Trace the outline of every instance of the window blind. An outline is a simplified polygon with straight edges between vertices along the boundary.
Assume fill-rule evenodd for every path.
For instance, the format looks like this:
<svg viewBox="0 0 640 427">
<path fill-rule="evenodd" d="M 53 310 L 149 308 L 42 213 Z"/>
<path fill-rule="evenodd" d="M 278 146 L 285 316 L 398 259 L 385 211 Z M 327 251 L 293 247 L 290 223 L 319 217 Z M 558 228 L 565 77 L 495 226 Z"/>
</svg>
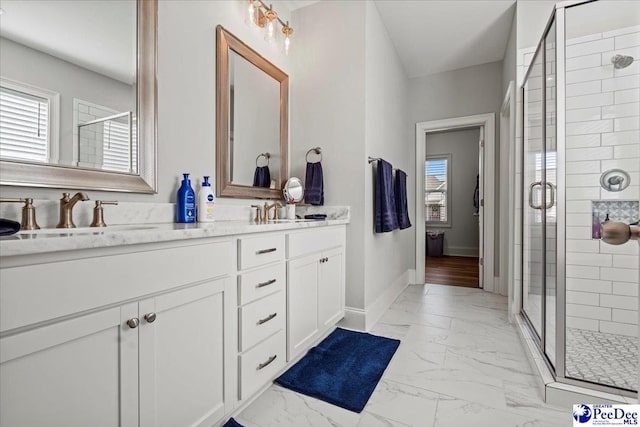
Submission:
<svg viewBox="0 0 640 427">
<path fill-rule="evenodd" d="M 0 87 L 0 157 L 10 159 L 16 159 L 39 162 L 47 162 L 49 157 L 49 137 L 48 133 L 49 113 L 49 100 L 44 98 L 23 92 L 17 91 L 4 87 Z"/>
<path fill-rule="evenodd" d="M 429 222 L 441 222 L 446 223 L 448 218 L 447 193 L 448 162 L 445 157 L 440 159 L 426 160 L 424 165 L 425 183 L 425 198 L 424 202 L 425 208 L 425 220 Z"/>
<path fill-rule="evenodd" d="M 129 123 L 111 120 L 104 123 L 103 132 L 103 169 L 113 171 L 131 173 L 137 170 L 136 136 L 135 125 L 132 123 L 132 130 L 131 134 L 132 140 L 130 144 L 129 139 Z"/>
</svg>

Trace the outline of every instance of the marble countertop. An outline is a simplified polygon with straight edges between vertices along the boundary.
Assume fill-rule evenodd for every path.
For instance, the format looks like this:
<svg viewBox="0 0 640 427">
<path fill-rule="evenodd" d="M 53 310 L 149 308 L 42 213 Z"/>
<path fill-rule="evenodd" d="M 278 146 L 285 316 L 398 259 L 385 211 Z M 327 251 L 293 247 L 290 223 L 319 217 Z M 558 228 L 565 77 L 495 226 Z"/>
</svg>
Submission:
<svg viewBox="0 0 640 427">
<path fill-rule="evenodd" d="M 25 231 L 9 236 L 0 237 L 0 257 L 7 257 L 56 252 L 161 242 L 200 238 L 215 237 L 267 232 L 313 228 L 345 224 L 349 222 L 348 218 L 343 219 L 282 221 L 258 224 L 243 220 L 218 221 L 211 223 L 180 224 L 172 223 L 150 223 L 119 225 L 103 228 L 95 228 L 85 227 L 73 229 L 44 229 L 33 232 Z"/>
</svg>

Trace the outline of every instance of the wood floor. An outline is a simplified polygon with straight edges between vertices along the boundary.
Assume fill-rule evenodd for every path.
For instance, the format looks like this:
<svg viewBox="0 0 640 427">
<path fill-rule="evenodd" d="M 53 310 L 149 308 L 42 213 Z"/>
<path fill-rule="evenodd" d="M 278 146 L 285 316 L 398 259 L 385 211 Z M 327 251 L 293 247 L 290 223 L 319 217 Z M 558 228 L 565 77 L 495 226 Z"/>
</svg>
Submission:
<svg viewBox="0 0 640 427">
<path fill-rule="evenodd" d="M 474 257 L 443 256 L 445 257 L 425 257 L 425 283 L 468 287 L 479 287 L 479 277 L 478 258 Z"/>
</svg>

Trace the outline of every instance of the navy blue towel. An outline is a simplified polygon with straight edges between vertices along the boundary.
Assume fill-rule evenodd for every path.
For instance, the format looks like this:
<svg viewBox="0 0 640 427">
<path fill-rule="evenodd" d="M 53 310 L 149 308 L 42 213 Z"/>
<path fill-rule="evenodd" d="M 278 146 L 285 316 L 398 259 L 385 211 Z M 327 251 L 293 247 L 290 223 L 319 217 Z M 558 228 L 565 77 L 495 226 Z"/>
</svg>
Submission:
<svg viewBox="0 0 640 427">
<path fill-rule="evenodd" d="M 399 169 L 395 173 L 395 203 L 397 219 L 400 230 L 411 227 L 411 224 L 408 213 L 407 200 L 407 191 L 406 182 L 407 176 L 405 172 Z"/>
<path fill-rule="evenodd" d="M 21 224 L 18 222 L 6 219 L 0 219 L 0 236 L 6 236 L 11 235 L 16 233 L 20 230 Z"/>
<path fill-rule="evenodd" d="M 253 184 L 254 187 L 260 187 L 269 188 L 271 181 L 269 167 L 267 166 L 263 166 L 261 167 L 256 167 Z"/>
<path fill-rule="evenodd" d="M 306 166 L 305 189 L 305 202 L 312 205 L 324 205 L 323 173 L 322 166 L 320 162 L 311 163 L 307 162 Z"/>
<path fill-rule="evenodd" d="M 393 190 L 393 173 L 391 164 L 379 158 L 377 165 L 376 185 L 375 194 L 375 233 L 389 232 L 398 228 L 395 202 Z"/>
</svg>

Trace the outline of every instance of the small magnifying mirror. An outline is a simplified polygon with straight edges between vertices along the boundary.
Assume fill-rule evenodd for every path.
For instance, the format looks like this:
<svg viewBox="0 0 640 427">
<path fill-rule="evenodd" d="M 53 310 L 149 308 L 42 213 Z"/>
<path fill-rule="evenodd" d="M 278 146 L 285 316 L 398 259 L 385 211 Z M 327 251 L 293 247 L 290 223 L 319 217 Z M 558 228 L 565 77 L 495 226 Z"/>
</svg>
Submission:
<svg viewBox="0 0 640 427">
<path fill-rule="evenodd" d="M 289 204 L 293 204 L 301 202 L 303 198 L 304 194 L 304 189 L 302 183 L 300 179 L 296 177 L 292 177 L 287 180 L 284 186 L 283 190 L 284 200 Z"/>
</svg>

